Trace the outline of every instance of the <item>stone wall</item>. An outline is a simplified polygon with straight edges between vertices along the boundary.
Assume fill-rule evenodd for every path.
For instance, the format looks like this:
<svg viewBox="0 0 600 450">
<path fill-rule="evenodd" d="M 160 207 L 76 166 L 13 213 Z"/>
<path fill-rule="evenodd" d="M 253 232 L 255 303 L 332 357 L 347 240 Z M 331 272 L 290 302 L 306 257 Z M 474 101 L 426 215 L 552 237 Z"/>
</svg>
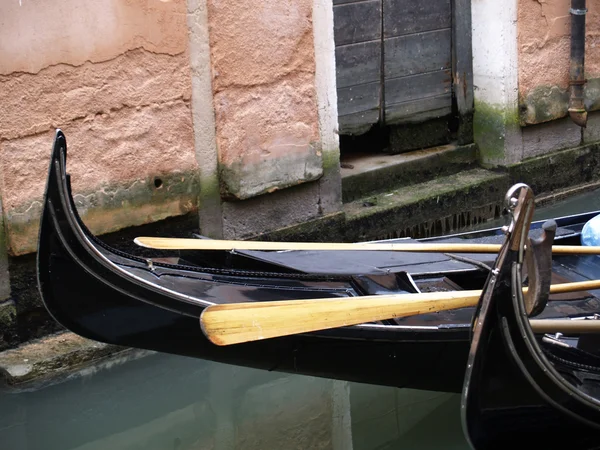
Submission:
<svg viewBox="0 0 600 450">
<path fill-rule="evenodd" d="M 211 237 L 243 238 L 339 213 L 341 201 L 332 0 L 303 0 L 295 2 L 267 2 L 195 0 L 12 0 L 0 3 L 0 239 L 0 348 L 54 330 L 35 289 L 35 253 L 50 152 L 56 127 L 64 130 L 69 148 L 68 170 L 72 177 L 73 196 L 83 220 L 95 235 L 198 211 L 200 232 Z"/>
<path fill-rule="evenodd" d="M 523 125 L 539 123 L 562 117 L 567 115 L 570 59 L 570 0 L 551 0 L 547 1 L 522 0 L 518 1 L 518 27 L 519 71 L 518 76 L 521 111 L 521 121 Z M 600 2 L 593 0 L 587 0 L 586 30 L 585 74 L 587 79 L 586 92 L 586 107 L 588 111 L 600 109 L 600 53 L 598 49 L 600 42 Z"/>
<path fill-rule="evenodd" d="M 301 0 L 293 2 L 233 0 L 227 2 L 188 0 L 189 24 L 192 49 L 194 127 L 210 121 L 214 124 L 214 132 L 206 129 L 197 133 L 196 150 L 201 166 L 200 222 L 202 233 L 211 237 L 244 238 L 314 219 L 339 211 L 341 204 L 341 188 L 337 126 L 337 108 L 333 32 L 333 12 L 331 0 Z M 210 58 L 197 56 L 195 49 L 209 49 Z M 204 101 L 212 97 L 214 109 L 208 111 Z"/>
<path fill-rule="evenodd" d="M 600 134 L 599 113 L 590 113 L 587 127 L 584 131 L 567 117 L 570 38 L 570 2 L 566 0 L 551 0 L 544 2 L 532 0 L 508 0 L 502 3 L 491 0 L 481 0 L 470 4 L 472 9 L 475 101 L 474 135 L 480 151 L 480 162 L 485 166 L 506 166 L 561 150 L 596 142 Z M 600 16 L 598 2 L 590 0 L 587 4 L 589 10 L 586 27 L 586 108 L 590 111 L 596 110 L 600 100 L 600 89 L 596 89 L 600 68 L 600 58 L 596 49 Z"/>
<path fill-rule="evenodd" d="M 1 190 L 9 253 L 17 255 L 34 251 L 37 243 L 37 230 L 54 130 L 59 127 L 65 131 L 69 146 L 69 166 L 76 200 L 85 221 L 95 233 L 101 233 L 185 213 L 197 207 L 197 174 L 190 107 L 191 89 L 185 0 L 80 1 L 76 0 L 22 0 L 1 3 L 0 52 L 0 149 Z"/>
</svg>

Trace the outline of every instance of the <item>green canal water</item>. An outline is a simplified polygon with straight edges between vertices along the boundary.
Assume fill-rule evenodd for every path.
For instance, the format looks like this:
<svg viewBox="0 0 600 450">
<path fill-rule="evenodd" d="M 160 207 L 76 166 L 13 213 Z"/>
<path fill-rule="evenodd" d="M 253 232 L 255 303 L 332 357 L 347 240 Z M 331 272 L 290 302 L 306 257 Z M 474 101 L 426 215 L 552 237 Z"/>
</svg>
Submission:
<svg viewBox="0 0 600 450">
<path fill-rule="evenodd" d="M 162 354 L 150 354 L 124 363 L 116 361 L 54 385 L 30 392 L 0 393 L 0 450 L 135 450 L 139 449 L 158 450 L 255 450 L 321 449 L 346 450 L 437 449 L 468 449 L 462 434 L 459 412 L 460 398 L 454 394 L 390 388 L 253 370 Z M 539 210 L 535 216 L 539 219 L 600 209 L 599 190 Z M 486 227 L 498 224 L 487 223 Z"/>
</svg>

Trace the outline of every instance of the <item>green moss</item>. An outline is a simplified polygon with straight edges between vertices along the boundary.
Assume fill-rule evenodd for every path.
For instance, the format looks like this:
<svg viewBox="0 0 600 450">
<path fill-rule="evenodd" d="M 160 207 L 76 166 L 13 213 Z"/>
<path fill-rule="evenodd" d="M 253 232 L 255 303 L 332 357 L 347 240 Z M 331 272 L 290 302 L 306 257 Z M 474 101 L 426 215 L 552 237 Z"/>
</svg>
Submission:
<svg viewBox="0 0 600 450">
<path fill-rule="evenodd" d="M 339 241 L 344 234 L 345 216 L 343 212 L 336 212 L 313 220 L 290 226 L 252 237 L 255 239 L 275 241 L 315 241 L 313 242 Z"/>
<path fill-rule="evenodd" d="M 226 200 L 243 200 L 322 178 L 323 172 L 323 157 L 319 143 L 310 143 L 303 152 L 293 152 L 267 157 L 255 162 L 246 162 L 241 159 L 225 164 L 219 164 L 219 171 L 221 195 Z"/>
<path fill-rule="evenodd" d="M 538 86 L 527 94 L 524 98 L 520 99 L 520 121 L 521 125 L 536 124 L 558 119 L 567 115 L 569 95 L 568 91 L 557 86 Z"/>
<path fill-rule="evenodd" d="M 600 178 L 600 144 L 592 144 L 583 146 L 533 158 L 507 167 L 512 182 L 524 182 L 530 185 L 536 194 L 553 191 L 590 182 Z"/>
<path fill-rule="evenodd" d="M 519 119 L 518 112 L 509 110 L 504 107 L 475 100 L 475 110 L 473 122 L 473 128 L 475 141 L 479 147 L 481 161 L 485 165 L 494 165 L 501 161 L 504 157 L 506 129 L 519 126 Z"/>
<path fill-rule="evenodd" d="M 104 185 L 91 192 L 77 193 L 77 189 L 74 190 L 74 200 L 83 219 L 95 234 L 103 234 L 130 226 L 154 222 L 172 216 L 185 214 L 198 208 L 199 181 L 196 172 L 182 172 L 180 173 L 160 174 L 125 185 L 118 183 Z M 41 202 L 32 202 L 19 207 L 8 210 L 5 217 L 8 233 L 9 254 L 19 255 L 35 251 L 37 244 L 39 221 L 43 206 Z"/>
<path fill-rule="evenodd" d="M 585 104 L 587 110 L 590 111 L 600 110 L 600 78 L 589 78 L 584 88 Z"/>
<path fill-rule="evenodd" d="M 0 302 L 0 330 L 7 329 L 11 328 L 13 326 L 17 316 L 17 311 L 14 302 L 9 300 L 5 302 Z"/>
<path fill-rule="evenodd" d="M 343 200 L 346 203 L 377 192 L 386 192 L 392 189 L 422 182 L 455 173 L 469 168 L 475 164 L 477 157 L 477 146 L 473 144 L 465 146 L 459 146 L 455 148 L 448 148 L 434 152 L 427 150 L 419 153 L 415 152 L 410 160 L 401 160 L 395 164 L 379 167 L 375 170 L 369 170 L 344 176 L 342 180 Z"/>
<path fill-rule="evenodd" d="M 0 302 L 0 351 L 12 345 L 16 345 L 18 341 L 17 326 L 17 312 L 15 304 L 12 300 Z"/>
<path fill-rule="evenodd" d="M 340 156 L 340 151 L 338 146 L 337 148 L 328 150 L 322 151 L 322 160 L 323 168 L 324 172 L 328 172 L 329 170 L 333 168 L 337 170 L 339 166 Z"/>
<path fill-rule="evenodd" d="M 465 226 L 491 219 L 499 213 L 499 206 L 508 186 L 508 176 L 480 169 L 474 169 L 458 174 L 442 177 L 420 184 L 377 195 L 375 200 L 370 197 L 367 201 L 363 199 L 344 205 L 347 221 L 345 239 L 351 241 L 400 237 L 408 236 L 423 237 L 456 231 Z"/>
<path fill-rule="evenodd" d="M 200 178 L 199 187 L 200 187 L 199 204 L 199 208 L 202 209 L 205 203 L 220 202 L 220 192 L 219 179 L 217 175 L 213 175 L 211 176 L 204 176 Z"/>
<path fill-rule="evenodd" d="M 528 92 L 526 96 L 520 98 L 520 124 L 524 126 L 532 124 L 537 124 L 554 120 L 568 116 L 569 90 L 555 85 L 538 86 Z M 591 111 L 600 110 L 600 78 L 589 78 L 585 85 L 584 91 L 586 110 Z"/>
</svg>

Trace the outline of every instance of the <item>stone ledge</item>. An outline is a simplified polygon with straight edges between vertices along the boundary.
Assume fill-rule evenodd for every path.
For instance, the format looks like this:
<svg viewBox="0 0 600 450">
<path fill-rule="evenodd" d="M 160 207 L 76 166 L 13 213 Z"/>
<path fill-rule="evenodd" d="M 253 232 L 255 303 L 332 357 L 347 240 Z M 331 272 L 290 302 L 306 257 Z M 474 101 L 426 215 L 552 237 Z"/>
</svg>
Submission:
<svg viewBox="0 0 600 450">
<path fill-rule="evenodd" d="M 476 163 L 477 155 L 477 146 L 473 144 L 462 146 L 452 144 L 428 149 L 395 155 L 362 155 L 344 158 L 341 171 L 342 179 L 343 201 L 347 203 L 372 194 L 433 179 L 440 176 L 447 175 L 472 167 Z"/>
<path fill-rule="evenodd" d="M 510 184 L 508 175 L 481 169 L 474 169 L 438 179 L 362 199 L 345 205 L 344 210 L 346 214 L 346 240 L 356 241 L 411 236 L 417 238 L 456 232 L 462 228 L 480 223 L 497 217 L 501 214 L 503 198 Z"/>
<path fill-rule="evenodd" d="M 284 241 L 313 241 L 317 242 L 332 241 L 338 241 L 344 234 L 345 220 L 345 216 L 343 212 L 338 212 L 296 225 L 278 229 L 272 232 L 260 234 L 252 237 L 255 240 Z"/>
<path fill-rule="evenodd" d="M 600 178 L 600 144 L 595 143 L 568 149 L 532 158 L 507 167 L 511 182 L 524 182 L 530 185 L 536 196 L 554 191 L 566 189 L 573 186 L 590 183 Z"/>
<path fill-rule="evenodd" d="M 78 375 L 82 375 L 96 371 L 145 356 L 154 352 L 132 349 L 101 343 L 86 339 L 69 332 L 65 332 L 46 337 L 0 353 L 0 382 L 0 390 L 13 391 L 35 390 L 50 384 L 55 384 Z"/>
</svg>

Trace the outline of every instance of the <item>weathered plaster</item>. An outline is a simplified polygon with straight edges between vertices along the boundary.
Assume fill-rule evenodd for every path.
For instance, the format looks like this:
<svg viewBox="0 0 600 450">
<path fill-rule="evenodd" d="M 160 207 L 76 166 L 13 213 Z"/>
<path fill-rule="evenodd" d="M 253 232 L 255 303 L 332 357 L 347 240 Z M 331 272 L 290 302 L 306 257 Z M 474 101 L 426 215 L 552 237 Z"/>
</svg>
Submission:
<svg viewBox="0 0 600 450">
<path fill-rule="evenodd" d="M 518 11 L 519 79 L 519 90 L 522 116 L 521 123 L 525 125 L 550 121 L 567 115 L 570 51 L 570 0 L 549 0 L 545 1 L 527 0 L 519 0 Z M 597 2 L 587 1 L 585 72 L 587 79 L 600 78 L 600 52 L 596 51 L 600 43 L 600 9 Z M 597 109 L 596 103 L 600 100 L 600 89 L 586 89 L 586 108 Z"/>
<path fill-rule="evenodd" d="M 213 238 L 223 238 L 223 225 L 218 168 L 218 154 L 216 141 L 215 118 L 213 103 L 213 96 L 208 24 L 208 13 L 206 0 L 188 0 L 188 14 L 187 19 L 189 38 L 191 76 L 192 80 L 192 92 L 191 97 L 195 155 L 198 164 L 200 183 L 199 206 L 200 233 Z"/>
<path fill-rule="evenodd" d="M 304 158 L 315 168 L 315 148 L 318 148 L 316 156 L 320 157 L 319 133 L 318 113 L 315 86 L 315 60 L 312 33 L 312 0 L 305 0 L 291 3 L 272 0 L 258 4 L 249 0 L 237 0 L 228 2 L 208 1 L 209 32 L 212 68 L 217 141 L 221 171 L 230 174 L 220 181 L 224 196 L 244 199 L 265 192 L 316 179 L 322 175 L 322 171 L 297 172 L 295 165 Z M 281 159 L 278 173 L 263 167 L 266 160 Z M 288 157 L 294 164 L 285 163 Z"/>
<path fill-rule="evenodd" d="M 9 248 L 14 255 L 36 250 L 37 230 L 54 128 L 60 127 L 65 131 L 69 145 L 69 171 L 73 176 L 73 192 L 85 194 L 84 217 L 94 232 L 105 232 L 185 213 L 196 207 L 198 186 L 196 178 L 197 164 L 194 155 L 194 138 L 190 108 L 191 84 L 185 15 L 185 1 L 108 0 L 101 2 L 66 0 L 43 0 L 39 1 L 3 2 L 0 6 L 0 96 L 0 164 L 3 175 L 0 182 Z"/>
<path fill-rule="evenodd" d="M 187 51 L 174 56 L 153 53 L 139 49 L 126 52 L 111 60 L 95 64 L 87 62 L 77 67 L 61 63 L 42 69 L 37 74 L 17 73 L 0 77 L 0 102 L 3 106 L 0 110 L 0 139 L 13 139 L 43 132 L 74 120 L 91 117 L 128 107 L 140 107 L 182 99 L 190 100 L 191 84 Z"/>
<path fill-rule="evenodd" d="M 92 208 L 83 216 L 96 219 L 88 224 L 96 232 L 111 231 L 128 226 L 146 223 L 170 216 L 188 212 L 196 207 L 197 184 L 194 179 L 197 169 L 193 151 L 191 116 L 187 102 L 177 101 L 147 107 L 127 108 L 71 122 L 62 128 L 67 137 L 69 153 L 68 168 L 71 174 L 74 193 L 83 193 L 90 199 L 89 206 L 99 206 L 97 214 Z M 34 251 L 53 134 L 51 132 L 0 142 L 0 163 L 4 175 L 2 181 L 3 203 L 10 250 L 14 255 Z M 107 201 L 92 200 L 94 195 L 112 200 Z M 163 182 L 157 189 L 154 183 L 158 178 Z"/>
<path fill-rule="evenodd" d="M 156 1 L 140 0 L 106 0 L 102 1 L 88 0 L 23 0 L 0 2 L 0 74 L 19 72 L 36 73 L 43 68 L 58 64 L 81 65 L 87 61 L 94 62 L 108 61 L 131 49 L 140 48 L 153 52 L 174 55 L 184 52 L 187 46 L 185 15 L 185 0 Z"/>
<path fill-rule="evenodd" d="M 221 165 L 220 178 L 223 194 L 238 199 L 245 199 L 268 193 L 299 184 L 297 180 L 310 181 L 320 178 L 323 173 L 322 153 L 318 143 L 309 144 L 308 152 L 304 150 L 304 146 L 302 140 L 296 145 L 304 151 L 300 152 L 290 151 L 289 144 L 293 136 L 281 136 L 289 143 L 281 147 L 272 146 L 270 152 L 263 155 L 264 157 L 258 160 L 247 158 L 243 154 L 240 161 L 236 161 L 228 165 Z"/>
<path fill-rule="evenodd" d="M 564 89 L 568 88 L 569 72 L 570 30 L 570 0 L 519 0 L 518 11 L 519 78 L 519 89 L 522 96 L 539 86 L 558 86 Z M 588 12 L 586 16 L 586 50 L 585 61 L 586 77 L 600 77 L 600 53 L 596 50 L 600 42 L 600 5 L 594 1 L 587 1 Z"/>
<path fill-rule="evenodd" d="M 518 129 L 518 115 L 513 111 L 505 108 L 501 105 L 488 104 L 482 101 L 475 99 L 475 112 L 473 126 L 475 139 L 480 149 L 479 155 L 484 165 L 488 166 L 501 165 L 507 161 L 506 148 L 506 138 L 507 130 L 518 130 L 512 132 L 521 132 Z M 512 151 L 512 159 L 519 160 L 521 156 L 520 152 Z"/>
</svg>

